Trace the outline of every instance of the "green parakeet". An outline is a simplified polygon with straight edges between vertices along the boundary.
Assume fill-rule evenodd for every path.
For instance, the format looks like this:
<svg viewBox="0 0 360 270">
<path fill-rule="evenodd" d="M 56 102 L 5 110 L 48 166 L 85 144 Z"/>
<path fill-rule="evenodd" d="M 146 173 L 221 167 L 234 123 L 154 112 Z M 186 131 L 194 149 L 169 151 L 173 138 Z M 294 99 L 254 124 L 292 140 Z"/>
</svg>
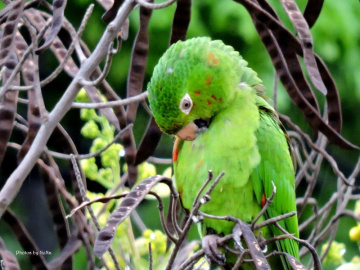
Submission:
<svg viewBox="0 0 360 270">
<path fill-rule="evenodd" d="M 201 207 L 201 211 L 213 215 L 221 216 L 230 215 L 249 223 L 257 216 L 273 190 L 273 182 L 276 187 L 276 194 L 272 203 L 262 218 L 263 220 L 296 210 L 294 181 L 294 170 L 288 137 L 273 108 L 267 103 L 261 81 L 255 72 L 247 66 L 247 62 L 231 47 L 226 45 L 221 41 L 203 37 L 178 42 L 170 47 L 161 58 L 154 70 L 152 78 L 148 85 L 148 96 L 151 110 L 158 125 L 164 133 L 176 135 L 173 153 L 174 179 L 184 207 L 190 209 L 196 195 L 208 176 L 208 171 L 212 170 L 215 176 L 225 170 L 226 173 L 212 193 L 210 201 Z M 205 218 L 203 224 L 203 234 L 230 234 L 234 226 L 232 222 Z M 268 247 L 286 252 L 297 258 L 299 257 L 298 242 L 287 239 Z M 298 237 L 298 224 L 296 215 L 279 222 L 284 229 Z M 284 233 L 274 226 L 269 226 L 262 229 L 262 235 L 267 238 Z M 280 269 L 282 264 L 286 267 L 284 259 L 273 269 Z M 248 263 L 243 269 L 251 269 L 252 265 Z"/>
</svg>

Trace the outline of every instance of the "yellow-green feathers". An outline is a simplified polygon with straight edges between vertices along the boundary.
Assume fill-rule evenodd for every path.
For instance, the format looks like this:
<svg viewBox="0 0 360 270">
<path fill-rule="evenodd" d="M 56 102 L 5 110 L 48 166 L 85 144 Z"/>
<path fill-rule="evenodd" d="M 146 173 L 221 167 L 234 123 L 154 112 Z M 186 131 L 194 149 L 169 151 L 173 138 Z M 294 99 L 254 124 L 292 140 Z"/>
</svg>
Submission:
<svg viewBox="0 0 360 270">
<path fill-rule="evenodd" d="M 180 41 L 170 47 L 161 58 L 154 70 L 153 76 L 148 86 L 150 106 L 152 110 L 157 123 L 165 133 L 175 133 L 182 127 L 200 115 L 203 117 L 209 117 L 220 110 L 233 101 L 234 92 L 227 89 L 235 89 L 239 83 L 246 82 L 249 86 L 260 82 L 255 73 L 250 69 L 246 67 L 247 62 L 243 60 L 239 53 L 234 51 L 232 47 L 224 45 L 221 41 L 212 41 L 208 38 L 203 37 L 184 41 Z M 187 92 L 195 102 L 191 115 L 182 114 L 179 108 L 179 104 L 182 98 Z M 251 76 L 247 75 L 252 72 Z"/>
<path fill-rule="evenodd" d="M 285 133 L 281 127 L 275 112 L 264 98 L 264 89 L 256 73 L 247 67 L 247 63 L 232 47 L 224 45 L 221 41 L 212 41 L 208 38 L 196 38 L 172 45 L 162 57 L 155 68 L 153 76 L 148 86 L 150 106 L 157 124 L 164 132 L 174 135 L 190 125 L 196 132 L 189 142 L 177 139 L 174 149 L 173 161 L 176 184 L 185 208 L 191 208 L 194 198 L 208 176 L 208 170 L 213 170 L 215 176 L 225 170 L 225 175 L 211 194 L 211 201 L 202 206 L 200 210 L 209 214 L 218 216 L 231 215 L 249 223 L 258 215 L 262 207 L 264 198 L 271 195 L 273 182 L 277 189 L 274 201 L 262 219 L 269 218 L 296 210 L 294 183 L 294 170 Z M 203 224 L 205 233 L 208 228 L 219 233 L 230 233 L 234 223 L 210 219 L 205 219 Z M 278 244 L 278 248 L 298 258 L 298 247 L 294 240 L 286 240 Z M 297 217 L 295 216 L 279 223 L 289 232 L 298 235 Z M 282 233 L 272 226 L 261 230 L 266 238 Z M 186 111 L 181 104 L 185 97 L 189 103 Z"/>
</svg>

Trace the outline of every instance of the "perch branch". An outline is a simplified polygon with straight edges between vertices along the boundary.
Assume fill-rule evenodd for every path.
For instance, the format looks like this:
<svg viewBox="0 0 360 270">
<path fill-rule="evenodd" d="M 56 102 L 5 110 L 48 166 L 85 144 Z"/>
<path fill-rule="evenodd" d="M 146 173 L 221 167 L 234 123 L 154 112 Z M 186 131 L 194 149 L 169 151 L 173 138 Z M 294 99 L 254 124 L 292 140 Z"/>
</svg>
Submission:
<svg viewBox="0 0 360 270">
<path fill-rule="evenodd" d="M 190 214 L 188 219 L 185 224 L 182 234 L 180 235 L 170 256 L 169 261 L 166 268 L 168 270 L 172 269 L 173 264 L 178 251 L 179 250 L 182 243 L 187 235 L 190 228 L 194 221 L 193 218 L 198 212 L 199 208 L 210 199 L 210 194 L 212 191 L 216 186 L 225 173 L 225 172 L 220 173 L 220 175 L 216 178 L 214 182 L 200 199 L 199 199 L 201 194 L 212 179 L 213 177 L 212 171 L 209 171 L 209 175 L 208 178 L 202 186 L 194 200 L 193 206 Z"/>
</svg>

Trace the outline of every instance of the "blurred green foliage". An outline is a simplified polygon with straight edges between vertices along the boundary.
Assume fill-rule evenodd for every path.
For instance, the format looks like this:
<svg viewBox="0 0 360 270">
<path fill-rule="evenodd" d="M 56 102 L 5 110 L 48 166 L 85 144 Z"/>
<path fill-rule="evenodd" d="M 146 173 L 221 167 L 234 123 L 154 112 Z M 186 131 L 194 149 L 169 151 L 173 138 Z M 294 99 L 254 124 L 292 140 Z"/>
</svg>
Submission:
<svg viewBox="0 0 360 270">
<path fill-rule="evenodd" d="M 345 252 L 345 245 L 342 243 L 333 242 L 326 257 L 324 259 L 323 263 L 324 267 L 328 266 L 332 269 L 345 263 L 343 256 Z M 322 246 L 322 253 L 327 249 L 328 245 L 327 243 Z"/>
</svg>

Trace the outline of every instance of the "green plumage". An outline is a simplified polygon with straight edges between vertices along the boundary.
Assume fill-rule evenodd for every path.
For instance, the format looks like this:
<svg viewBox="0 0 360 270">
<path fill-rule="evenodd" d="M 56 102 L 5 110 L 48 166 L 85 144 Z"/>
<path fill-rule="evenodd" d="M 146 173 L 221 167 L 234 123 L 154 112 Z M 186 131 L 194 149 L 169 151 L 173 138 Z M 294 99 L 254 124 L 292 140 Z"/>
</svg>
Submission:
<svg viewBox="0 0 360 270">
<path fill-rule="evenodd" d="M 208 38 L 195 38 L 184 42 L 179 42 L 170 47 L 160 60 L 154 71 L 153 76 L 148 86 L 150 105 L 157 123 L 165 133 L 176 134 L 188 125 L 194 127 L 197 119 L 211 119 L 209 127 L 197 130 L 196 137 L 189 141 L 177 139 L 174 148 L 174 177 L 185 208 L 191 208 L 194 198 L 208 176 L 208 170 L 212 170 L 215 176 L 225 170 L 225 175 L 211 194 L 212 200 L 201 207 L 201 211 L 214 215 L 231 215 L 249 223 L 259 214 L 264 195 L 269 198 L 273 190 L 272 182 L 276 185 L 277 192 L 271 205 L 262 220 L 296 210 L 294 184 L 294 170 L 286 134 L 282 127 L 274 110 L 265 100 L 261 81 L 253 70 L 247 67 L 247 62 L 231 47 L 225 45 L 220 41 L 212 41 Z M 219 234 L 231 233 L 234 223 L 210 219 L 205 219 L 203 231 L 215 231 Z M 298 258 L 298 244 L 292 240 L 285 240 L 278 244 L 278 248 Z M 297 216 L 280 221 L 281 227 L 298 236 Z M 282 234 L 276 227 L 265 227 L 262 232 L 265 237 Z M 182 108 L 185 99 L 191 99 L 191 110 L 187 111 Z"/>
</svg>

